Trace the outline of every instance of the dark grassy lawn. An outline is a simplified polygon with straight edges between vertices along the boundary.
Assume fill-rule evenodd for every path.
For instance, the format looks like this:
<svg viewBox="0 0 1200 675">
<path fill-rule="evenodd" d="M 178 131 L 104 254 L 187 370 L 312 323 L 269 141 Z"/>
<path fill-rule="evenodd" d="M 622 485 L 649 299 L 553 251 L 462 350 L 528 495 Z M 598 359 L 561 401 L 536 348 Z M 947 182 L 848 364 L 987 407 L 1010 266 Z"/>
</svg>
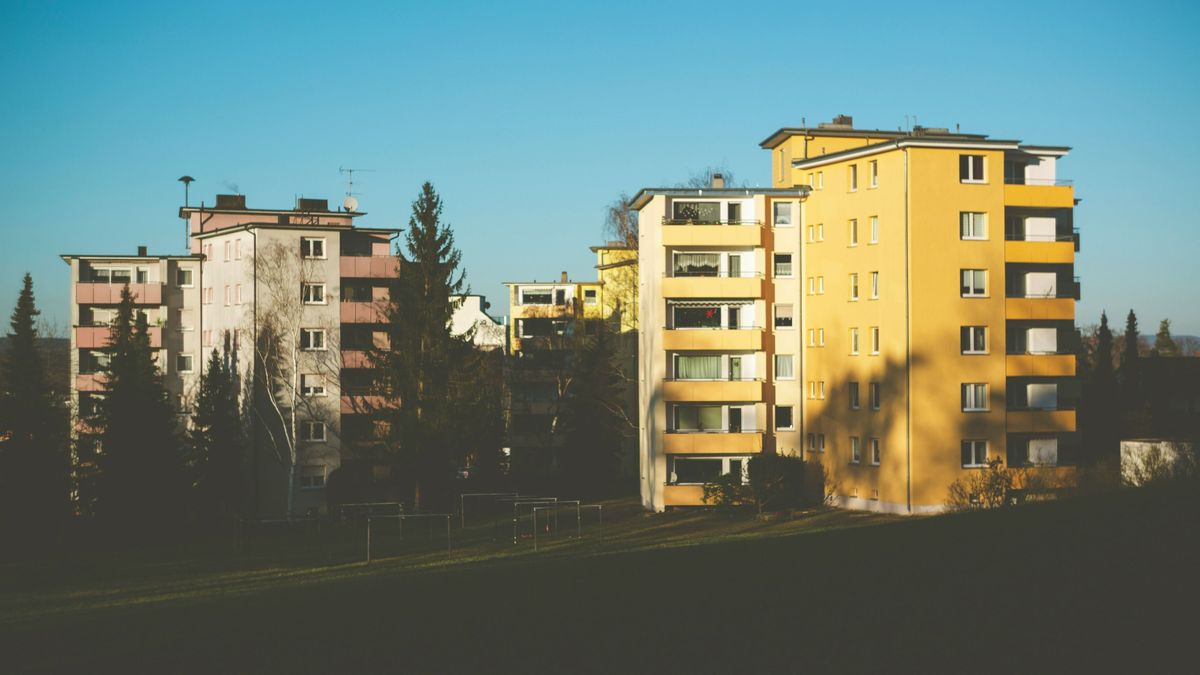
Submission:
<svg viewBox="0 0 1200 675">
<path fill-rule="evenodd" d="M 337 541 L 322 548 L 285 541 L 259 550 L 210 547 L 99 554 L 42 565 L 5 565 L 0 583 L 0 635 L 4 672 L 53 671 L 104 672 L 757 672 L 1193 672 L 1196 628 L 1199 495 L 1191 489 L 1127 493 L 1025 507 L 1005 512 L 908 519 L 819 511 L 793 521 L 770 523 L 692 512 L 643 517 L 633 504 L 609 505 L 605 541 L 555 542 L 543 553 L 480 541 L 460 548 L 453 562 L 435 548 L 368 565 L 338 560 L 353 553 Z"/>
</svg>

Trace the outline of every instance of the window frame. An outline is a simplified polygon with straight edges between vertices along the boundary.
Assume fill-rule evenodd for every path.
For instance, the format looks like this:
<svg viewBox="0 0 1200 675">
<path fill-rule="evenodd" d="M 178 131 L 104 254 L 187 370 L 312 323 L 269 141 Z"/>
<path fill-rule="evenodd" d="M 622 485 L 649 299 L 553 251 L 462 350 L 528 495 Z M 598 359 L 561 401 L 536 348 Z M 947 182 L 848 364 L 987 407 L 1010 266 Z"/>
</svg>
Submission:
<svg viewBox="0 0 1200 675">
<path fill-rule="evenodd" d="M 870 348 L 869 355 L 879 355 L 880 351 L 880 343 L 881 339 L 879 326 L 871 326 L 869 330 Z"/>
<path fill-rule="evenodd" d="M 328 305 L 327 285 L 323 282 L 302 282 L 302 304 L 307 305 Z M 314 300 L 310 298 L 310 289 L 320 289 L 320 300 Z"/>
<path fill-rule="evenodd" d="M 319 373 L 301 373 L 301 395 L 307 397 L 325 397 L 329 394 L 325 376 Z M 307 378 L 313 378 L 319 382 L 319 385 L 310 385 Z"/>
<path fill-rule="evenodd" d="M 856 192 L 858 189 L 858 166 L 855 162 L 848 166 L 848 172 L 849 192 Z"/>
<path fill-rule="evenodd" d="M 986 325 L 966 325 L 960 327 L 960 351 L 962 355 L 986 355 L 990 353 L 988 330 Z M 983 338 L 983 345 L 982 349 L 974 349 L 976 342 L 975 337 L 977 332 L 982 334 Z M 966 349 L 962 348 L 966 342 Z"/>
<path fill-rule="evenodd" d="M 850 410 L 857 410 L 861 409 L 860 390 L 859 381 L 848 381 L 848 400 Z"/>
<path fill-rule="evenodd" d="M 317 352 L 320 351 L 327 351 L 328 347 L 327 336 L 327 330 L 323 328 L 301 328 L 301 351 Z M 320 347 L 315 347 L 311 346 L 313 342 L 312 337 L 320 335 Z M 304 346 L 306 336 L 309 336 L 309 347 Z"/>
<path fill-rule="evenodd" d="M 849 300 L 851 302 L 856 302 L 859 300 L 859 296 L 858 273 L 849 273 L 849 278 L 848 282 L 850 295 Z"/>
<path fill-rule="evenodd" d="M 860 351 L 860 335 L 858 327 L 851 327 L 849 330 L 849 355 L 859 355 Z"/>
<path fill-rule="evenodd" d="M 779 405 L 777 404 L 774 411 L 773 424 L 775 431 L 793 431 L 796 429 L 795 410 L 795 406 L 791 404 Z M 779 414 L 781 410 L 787 410 L 790 418 L 788 426 L 780 426 Z"/>
<path fill-rule="evenodd" d="M 986 155 L 968 154 L 959 154 L 960 183 L 969 184 L 987 184 L 987 166 Z M 975 160 L 978 159 L 979 176 L 975 176 Z"/>
<path fill-rule="evenodd" d="M 974 268 L 960 268 L 959 280 L 960 290 L 960 297 L 965 298 L 985 298 L 989 297 L 988 289 L 989 285 L 988 272 L 986 268 L 982 269 Z M 982 274 L 982 289 L 975 288 L 974 284 L 977 279 L 977 273 Z M 972 274 L 970 284 L 966 283 L 965 276 L 968 272 Z"/>
<path fill-rule="evenodd" d="M 793 202 L 789 201 L 774 201 L 772 204 L 772 226 L 778 228 L 789 228 L 794 226 L 793 217 L 794 213 Z M 786 220 L 780 221 L 780 207 L 786 207 Z"/>
<path fill-rule="evenodd" d="M 990 388 L 988 383 L 968 382 L 970 383 L 961 383 L 960 392 L 960 400 L 962 412 L 990 412 Z M 970 403 L 968 399 L 976 401 L 974 407 L 969 407 Z M 982 407 L 979 407 L 978 399 L 982 398 Z M 968 397 L 968 391 L 973 393 Z M 982 391 L 982 396 L 977 392 Z"/>
<path fill-rule="evenodd" d="M 849 436 L 850 446 L 850 463 L 856 465 L 861 464 L 861 440 L 859 436 Z"/>
<path fill-rule="evenodd" d="M 794 354 L 777 354 L 774 355 L 774 376 L 777 381 L 793 381 L 796 379 Z M 782 376 L 778 374 L 780 370 L 779 366 L 781 358 L 787 359 L 790 364 L 791 376 Z"/>
<path fill-rule="evenodd" d="M 869 238 L 868 245 L 877 245 L 879 242 L 879 219 L 877 215 L 869 216 Z"/>
<path fill-rule="evenodd" d="M 967 446 L 970 445 L 970 463 L 962 462 L 961 467 L 974 469 L 987 468 L 988 464 L 988 441 L 985 439 L 962 439 L 960 443 L 960 463 L 967 452 Z M 982 462 L 979 461 L 980 458 L 977 453 L 978 444 L 982 444 Z"/>
<path fill-rule="evenodd" d="M 869 382 L 868 394 L 869 398 L 869 409 L 875 411 L 879 411 L 881 406 L 881 382 Z"/>
<path fill-rule="evenodd" d="M 878 188 L 878 179 L 879 175 L 878 170 L 878 160 L 870 160 L 868 163 L 868 189 Z"/>
<path fill-rule="evenodd" d="M 795 330 L 794 303 L 774 303 L 772 306 L 772 324 L 775 330 Z M 780 325 L 780 316 L 779 312 L 781 308 L 787 308 L 788 312 L 787 319 L 789 323 L 785 326 Z"/>
<path fill-rule="evenodd" d="M 960 240 L 965 241 L 988 241 L 988 220 L 986 212 L 966 211 L 960 211 Z M 968 220 L 971 225 L 971 233 L 968 235 Z M 982 230 L 982 234 L 977 233 L 978 230 Z"/>
<path fill-rule="evenodd" d="M 879 466 L 881 463 L 881 442 L 879 438 L 871 437 L 873 438 L 869 438 L 868 446 L 869 450 L 869 463 L 873 466 Z"/>
<path fill-rule="evenodd" d="M 879 285 L 879 277 L 880 273 L 877 271 L 870 271 L 870 291 L 869 300 L 876 300 L 880 298 Z"/>
<path fill-rule="evenodd" d="M 790 279 L 794 278 L 794 266 L 793 264 L 794 254 L 787 252 L 782 253 L 776 252 L 772 254 L 772 272 L 774 278 L 785 279 Z M 786 274 L 781 274 L 779 271 L 781 265 L 779 258 L 786 255 L 787 259 L 786 265 L 788 270 Z"/>
<path fill-rule="evenodd" d="M 301 237 L 301 258 L 306 259 L 323 260 L 327 259 L 327 241 L 325 237 Z M 320 254 L 315 256 L 313 245 L 319 243 Z"/>
<path fill-rule="evenodd" d="M 301 436 L 300 441 L 313 443 L 326 442 L 328 438 L 328 432 L 326 423 L 318 420 L 302 420 L 300 423 Z M 319 429 L 320 431 L 319 437 L 312 432 Z"/>
<path fill-rule="evenodd" d="M 857 247 L 859 243 L 858 238 L 858 218 L 848 219 L 848 247 Z"/>
<path fill-rule="evenodd" d="M 194 288 L 194 270 L 191 268 L 181 268 L 176 268 L 176 285 L 181 288 Z M 181 276 L 186 274 L 188 279 L 187 283 L 183 283 L 181 280 Z"/>
<path fill-rule="evenodd" d="M 187 353 L 176 354 L 176 372 L 182 374 L 195 372 L 194 367 L 195 364 L 194 355 Z M 186 362 L 186 368 L 182 364 Z"/>
</svg>

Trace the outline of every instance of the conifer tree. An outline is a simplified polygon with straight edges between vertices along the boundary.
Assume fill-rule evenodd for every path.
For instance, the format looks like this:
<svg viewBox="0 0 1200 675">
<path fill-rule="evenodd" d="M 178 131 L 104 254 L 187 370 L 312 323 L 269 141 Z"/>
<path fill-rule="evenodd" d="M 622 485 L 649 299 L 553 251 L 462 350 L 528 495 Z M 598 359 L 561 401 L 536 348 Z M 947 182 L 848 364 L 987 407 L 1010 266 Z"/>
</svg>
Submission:
<svg viewBox="0 0 1200 675">
<path fill-rule="evenodd" d="M 1170 332 L 1170 319 L 1163 319 L 1160 323 L 1159 329 L 1157 333 L 1153 349 L 1153 354 L 1157 356 L 1168 357 L 1175 357 L 1180 356 L 1180 350 L 1179 346 L 1173 339 Z"/>
<path fill-rule="evenodd" d="M 23 538 L 53 535 L 69 512 L 69 465 L 66 452 L 67 411 L 48 383 L 43 359 L 38 347 L 35 319 L 39 312 L 36 307 L 31 276 L 27 272 L 11 318 L 8 348 L 0 365 L 3 386 L 0 391 L 0 497 L 3 501 L 0 518 L 9 534 Z"/>
<path fill-rule="evenodd" d="M 237 512 L 242 462 L 242 432 L 237 400 L 236 385 L 230 365 L 228 348 L 223 356 L 214 347 L 201 380 L 190 432 L 191 457 L 190 464 L 193 484 L 200 511 L 205 517 L 219 517 Z"/>
<path fill-rule="evenodd" d="M 1110 379 L 1113 377 L 1113 336 L 1108 324 L 1106 312 L 1102 312 L 1101 320 L 1097 335 L 1097 341 L 1094 371 L 1098 377 Z"/>
<path fill-rule="evenodd" d="M 406 252 L 398 250 L 399 276 L 385 313 L 391 345 L 370 350 L 368 355 L 379 370 L 384 393 L 400 404 L 395 408 L 385 406 L 374 413 L 386 423 L 389 460 L 412 482 L 412 508 L 421 509 L 425 492 L 438 492 L 447 487 L 458 458 L 452 448 L 453 406 L 450 397 L 452 355 L 462 339 L 451 334 L 451 319 L 459 301 L 453 297 L 464 292 L 464 275 L 459 269 L 462 253 L 455 247 L 452 229 L 441 220 L 443 205 L 432 184 L 426 181 L 414 203 L 405 236 Z"/>
<path fill-rule="evenodd" d="M 601 327 L 595 338 L 583 341 L 575 356 L 571 386 L 567 394 L 563 414 L 566 442 L 559 452 L 558 464 L 565 486 L 583 496 L 593 497 L 603 495 L 614 487 L 620 472 L 620 454 L 623 437 L 624 419 L 621 413 L 622 379 L 616 367 L 611 339 Z"/>
<path fill-rule="evenodd" d="M 153 358 L 145 313 L 135 312 L 132 295 L 127 285 L 122 291 L 110 337 L 110 362 L 105 371 L 106 389 L 98 417 L 102 430 L 96 490 L 96 514 L 111 526 L 131 529 L 148 525 L 163 524 L 180 515 L 187 499 L 182 450 L 176 432 L 176 419 Z"/>
<path fill-rule="evenodd" d="M 1110 458 L 1117 452 L 1118 424 L 1121 414 L 1113 368 L 1113 337 L 1109 327 L 1106 313 L 1103 312 L 1097 334 L 1094 368 L 1085 381 L 1085 394 L 1080 408 L 1081 430 L 1092 459 Z"/>
<path fill-rule="evenodd" d="M 1122 390 L 1127 406 L 1132 406 L 1140 396 L 1140 340 L 1139 336 L 1137 318 L 1132 308 L 1127 317 L 1121 365 L 1121 372 Z"/>
</svg>

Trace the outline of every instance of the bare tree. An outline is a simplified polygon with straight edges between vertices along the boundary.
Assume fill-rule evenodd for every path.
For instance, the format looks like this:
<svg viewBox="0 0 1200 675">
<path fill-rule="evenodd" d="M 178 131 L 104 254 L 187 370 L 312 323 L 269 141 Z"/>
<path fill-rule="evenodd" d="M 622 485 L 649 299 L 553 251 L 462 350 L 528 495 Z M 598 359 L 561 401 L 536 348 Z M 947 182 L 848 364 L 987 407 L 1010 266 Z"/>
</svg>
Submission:
<svg viewBox="0 0 1200 675">
<path fill-rule="evenodd" d="M 324 305 L 308 309 L 302 295 L 303 281 L 321 281 L 324 277 L 320 260 L 301 258 L 299 246 L 288 246 L 280 241 L 271 241 L 248 263 L 254 267 L 257 281 L 257 308 L 247 316 L 252 321 L 257 317 L 257 336 L 255 341 L 253 414 L 268 438 L 277 460 L 287 471 L 287 517 L 293 516 L 297 464 L 300 459 L 298 443 L 300 424 L 305 421 L 324 422 L 327 433 L 336 434 L 328 399 L 339 405 L 337 368 L 340 360 L 339 337 Z M 303 374 L 313 374 L 321 377 L 330 396 L 306 396 L 302 384 Z M 304 328 L 323 331 L 322 344 L 302 344 Z M 324 302 L 332 302 L 327 290 Z"/>
<path fill-rule="evenodd" d="M 605 236 L 614 241 L 635 250 L 638 248 L 639 231 L 638 212 L 632 208 L 632 198 L 627 192 L 622 192 L 606 207 Z"/>
<path fill-rule="evenodd" d="M 720 164 L 707 166 L 697 171 L 692 172 L 687 180 L 679 185 L 679 187 L 703 189 L 712 187 L 714 176 L 722 176 L 725 185 L 731 187 L 735 187 L 735 180 L 733 171 L 723 162 Z"/>
</svg>

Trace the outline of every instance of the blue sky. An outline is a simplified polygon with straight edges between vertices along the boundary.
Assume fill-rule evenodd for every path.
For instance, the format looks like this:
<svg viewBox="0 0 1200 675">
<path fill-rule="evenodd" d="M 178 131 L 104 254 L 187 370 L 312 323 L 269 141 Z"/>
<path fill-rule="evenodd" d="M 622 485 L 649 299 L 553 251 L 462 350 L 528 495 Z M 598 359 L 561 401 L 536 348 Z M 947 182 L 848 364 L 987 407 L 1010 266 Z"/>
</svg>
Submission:
<svg viewBox="0 0 1200 675">
<path fill-rule="evenodd" d="M 895 128 L 915 114 L 921 123 L 1075 148 L 1058 173 L 1076 181 L 1083 246 L 1076 269 L 1084 284 L 1077 323 L 1093 324 L 1105 307 L 1118 325 L 1132 306 L 1148 333 L 1166 316 L 1177 333 L 1200 334 L 1200 219 L 1195 208 L 1200 104 L 1200 13 L 1194 3 L 903 3 L 903 11 L 869 3 L 299 3 L 84 3 L 7 1 L 0 8 L 0 229 L 0 308 L 7 316 L 25 270 L 32 272 L 42 311 L 65 329 L 68 277 L 62 252 L 126 253 L 143 243 L 159 254 L 183 251 L 180 175 L 191 174 L 193 203 L 238 186 L 253 207 L 287 207 L 298 194 L 340 200 L 345 188 L 338 166 L 370 168 L 356 184 L 368 226 L 402 226 L 421 181 L 431 179 L 445 200 L 473 290 L 488 296 L 497 315 L 507 311 L 501 281 L 592 276 L 590 245 L 602 240 L 603 207 L 619 192 L 676 182 L 708 164 L 725 164 L 751 186 L 769 183 L 769 155 L 756 144 L 779 127 L 851 113 L 859 126 Z"/>
</svg>

